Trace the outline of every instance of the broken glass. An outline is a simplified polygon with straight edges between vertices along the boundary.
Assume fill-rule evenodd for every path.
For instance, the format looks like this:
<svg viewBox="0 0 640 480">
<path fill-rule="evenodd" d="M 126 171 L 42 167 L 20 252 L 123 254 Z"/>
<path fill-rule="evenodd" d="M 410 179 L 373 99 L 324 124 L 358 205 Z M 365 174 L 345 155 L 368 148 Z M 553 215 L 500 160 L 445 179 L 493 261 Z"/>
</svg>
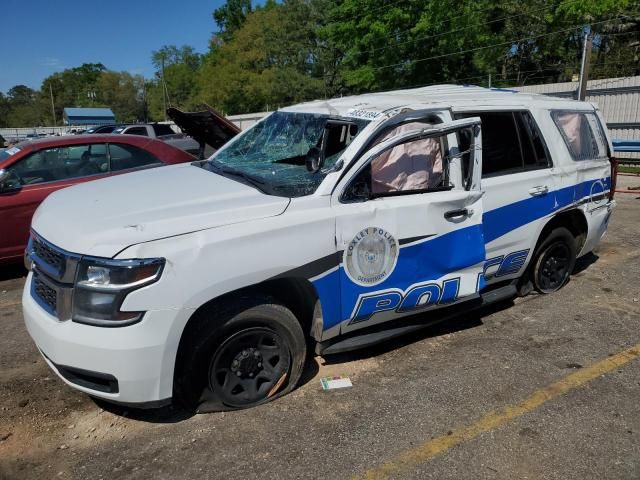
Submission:
<svg viewBox="0 0 640 480">
<path fill-rule="evenodd" d="M 275 112 L 243 134 L 233 139 L 227 147 L 218 152 L 203 166 L 217 173 L 236 179 L 242 179 L 266 193 L 279 196 L 296 197 L 312 194 L 330 171 L 334 170 L 337 162 L 344 151 L 363 128 L 368 124 L 368 120 L 344 118 L 320 114 L 305 113 Z M 324 162 L 322 169 L 314 172 L 307 169 L 308 157 L 319 150 Z"/>
</svg>

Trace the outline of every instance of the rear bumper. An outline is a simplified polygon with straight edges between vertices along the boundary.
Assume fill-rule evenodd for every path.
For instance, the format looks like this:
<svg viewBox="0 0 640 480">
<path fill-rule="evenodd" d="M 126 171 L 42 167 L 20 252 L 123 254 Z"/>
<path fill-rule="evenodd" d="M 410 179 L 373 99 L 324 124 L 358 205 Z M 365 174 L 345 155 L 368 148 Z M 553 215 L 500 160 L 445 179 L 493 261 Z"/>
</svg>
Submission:
<svg viewBox="0 0 640 480">
<path fill-rule="evenodd" d="M 42 308 L 30 295 L 32 274 L 29 274 L 23 293 L 22 303 L 26 328 L 52 370 L 68 385 L 93 396 L 114 402 L 145 407 L 150 403 L 154 406 L 168 403 L 172 397 L 173 373 L 179 337 L 174 331 L 184 312 L 180 310 L 147 311 L 142 321 L 134 325 L 115 328 L 105 328 L 80 324 L 70 321 L 60 321 Z"/>
<path fill-rule="evenodd" d="M 592 251 L 599 243 L 606 233 L 613 210 L 616 208 L 616 204 L 615 200 L 610 200 L 605 204 L 585 209 L 584 211 L 588 226 L 587 238 L 578 256 L 584 255 Z"/>
</svg>

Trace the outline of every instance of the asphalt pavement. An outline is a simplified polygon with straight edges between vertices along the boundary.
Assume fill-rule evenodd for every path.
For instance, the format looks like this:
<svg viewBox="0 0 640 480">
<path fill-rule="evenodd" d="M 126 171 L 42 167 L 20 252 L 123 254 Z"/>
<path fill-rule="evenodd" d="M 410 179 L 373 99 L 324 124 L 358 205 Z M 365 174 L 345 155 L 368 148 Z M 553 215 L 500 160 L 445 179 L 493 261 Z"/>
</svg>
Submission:
<svg viewBox="0 0 640 480">
<path fill-rule="evenodd" d="M 477 312 L 367 351 L 313 360 L 307 367 L 302 386 L 284 398 L 251 410 L 191 416 L 168 409 L 143 413 L 98 403 L 64 385 L 46 366 L 26 332 L 21 317 L 20 296 L 24 279 L 19 268 L 0 270 L 0 479 L 147 479 L 379 478 L 488 479 L 640 479 L 640 238 L 640 195 L 617 194 L 618 205 L 604 241 L 596 252 L 580 260 L 571 281 L 558 293 L 546 296 L 532 295 Z M 323 392 L 319 380 L 326 375 L 349 375 L 354 387 Z M 619 188 L 640 184 L 640 177 L 619 177 Z"/>
</svg>

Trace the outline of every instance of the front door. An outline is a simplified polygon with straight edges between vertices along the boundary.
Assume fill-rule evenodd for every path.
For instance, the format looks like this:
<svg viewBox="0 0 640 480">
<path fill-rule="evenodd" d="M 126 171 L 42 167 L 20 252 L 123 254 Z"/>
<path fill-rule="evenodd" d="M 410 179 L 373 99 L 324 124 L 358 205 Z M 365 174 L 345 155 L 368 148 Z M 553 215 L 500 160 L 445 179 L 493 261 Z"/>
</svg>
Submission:
<svg viewBox="0 0 640 480">
<path fill-rule="evenodd" d="M 457 121 L 435 124 L 415 122 L 388 129 L 379 142 L 362 157 L 354 168 L 357 173 L 338 187 L 334 197 L 336 216 L 336 243 L 342 259 L 340 267 L 341 317 L 340 332 L 361 328 L 427 309 L 433 309 L 475 297 L 481 286 L 485 252 L 482 226 L 483 206 L 480 184 L 481 164 L 480 123 L 478 117 Z"/>
</svg>

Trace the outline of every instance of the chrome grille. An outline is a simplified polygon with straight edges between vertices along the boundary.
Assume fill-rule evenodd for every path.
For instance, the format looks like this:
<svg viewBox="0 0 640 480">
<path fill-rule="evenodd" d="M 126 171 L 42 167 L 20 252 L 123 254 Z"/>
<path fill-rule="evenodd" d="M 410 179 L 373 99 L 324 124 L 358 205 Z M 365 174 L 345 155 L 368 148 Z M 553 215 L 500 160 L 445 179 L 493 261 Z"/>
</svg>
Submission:
<svg viewBox="0 0 640 480">
<path fill-rule="evenodd" d="M 57 305 L 57 292 L 52 288 L 45 284 L 39 276 L 34 275 L 33 282 L 33 293 L 36 300 L 40 300 L 40 304 L 47 310 L 51 313 L 55 313 Z"/>
<path fill-rule="evenodd" d="M 32 247 L 34 254 L 51 267 L 58 271 L 62 271 L 65 264 L 65 258 L 63 254 L 55 250 L 37 238 L 35 236 L 32 241 Z"/>
<path fill-rule="evenodd" d="M 78 264 L 82 256 L 65 251 L 41 238 L 36 233 L 32 232 L 26 254 L 27 262 L 32 264 L 33 277 L 31 289 L 31 294 L 41 307 L 62 321 L 71 319 L 71 306 L 73 291 L 73 285 Z"/>
</svg>

